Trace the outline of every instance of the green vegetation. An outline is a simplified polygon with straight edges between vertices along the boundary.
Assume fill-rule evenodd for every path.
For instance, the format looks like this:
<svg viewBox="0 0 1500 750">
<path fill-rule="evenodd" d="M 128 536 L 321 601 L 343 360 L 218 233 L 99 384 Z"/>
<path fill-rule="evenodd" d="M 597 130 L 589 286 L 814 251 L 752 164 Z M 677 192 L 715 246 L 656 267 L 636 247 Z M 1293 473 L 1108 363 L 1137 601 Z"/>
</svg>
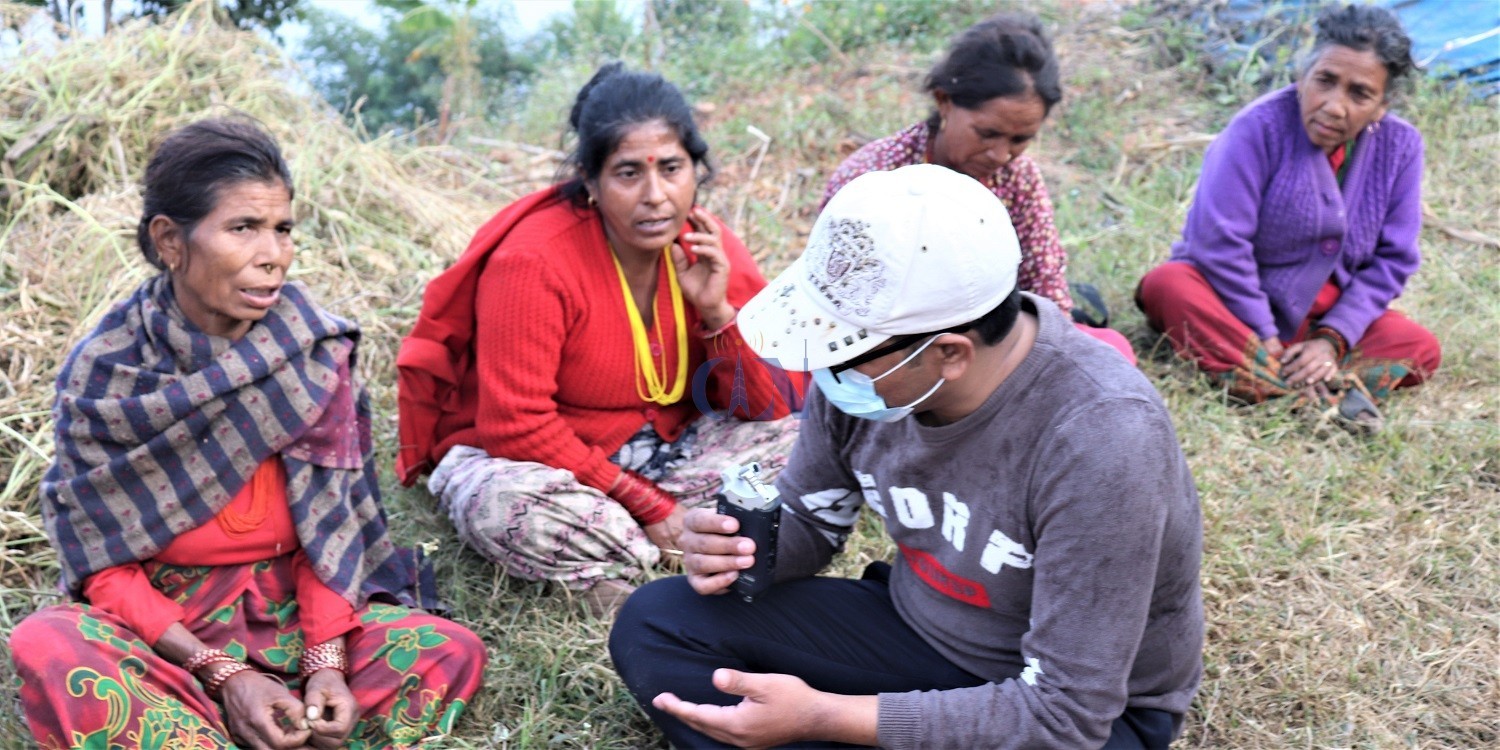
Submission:
<svg viewBox="0 0 1500 750">
<path fill-rule="evenodd" d="M 472 3 L 453 8 L 390 0 L 379 5 L 384 26 L 379 33 L 346 16 L 313 7 L 306 11 L 309 34 L 302 44 L 308 78 L 327 101 L 373 132 L 403 128 L 409 130 L 436 122 L 439 141 L 448 137 L 450 121 L 468 116 L 481 121 L 499 119 L 518 103 L 512 93 L 532 72 L 528 61 L 515 55 L 501 32 L 501 16 L 472 7 Z"/>
<path fill-rule="evenodd" d="M 96 13 L 100 16 L 99 27 L 108 30 L 118 23 L 121 15 L 131 18 L 154 17 L 163 18 L 184 8 L 196 0 L 132 0 L 118 3 L 114 0 L 102 0 L 98 5 L 91 5 L 83 0 L 9 0 L 13 4 L 44 9 L 61 35 L 69 37 L 85 26 L 86 14 Z M 244 29 L 260 28 L 275 36 L 282 24 L 303 19 L 303 0 L 216 0 L 213 12 L 216 23 Z"/>
<path fill-rule="evenodd" d="M 375 0 L 386 27 L 377 35 L 347 16 L 308 7 L 299 11 L 311 30 L 300 54 L 317 89 L 328 101 L 371 130 L 410 129 L 440 118 L 437 91 L 454 78 L 483 80 L 485 105 L 464 112 L 478 128 L 524 122 L 537 105 L 533 87 L 546 88 L 560 72 L 576 68 L 587 73 L 614 58 L 670 75 L 692 97 L 760 81 L 773 85 L 785 74 L 829 62 L 851 67 L 851 54 L 878 43 L 890 51 L 914 49 L 936 52 L 951 32 L 983 14 L 983 5 L 973 1 L 886 0 L 882 2 L 773 2 L 766 0 L 649 0 L 641 5 L 644 19 L 637 25 L 615 0 L 574 0 L 572 14 L 553 19 L 530 39 L 505 39 L 500 24 L 504 6 L 481 6 L 473 0 Z M 442 65 L 436 63 L 429 51 L 440 53 Z M 441 43 L 431 50 L 434 31 Z"/>
<path fill-rule="evenodd" d="M 1425 263 L 1397 305 L 1439 334 L 1447 356 L 1434 381 L 1391 402 L 1384 433 L 1364 440 L 1293 417 L 1277 405 L 1235 407 L 1158 342 L 1129 301 L 1137 277 L 1166 256 L 1191 198 L 1203 147 L 1234 111 L 1256 93 L 1260 73 L 1205 72 L 1194 29 L 1135 5 L 1126 12 L 1071 4 L 1045 8 L 1065 68 L 1066 96 L 1033 149 L 1048 179 L 1075 279 L 1097 283 L 1169 405 L 1200 488 L 1205 514 L 1204 598 L 1209 621 L 1205 679 L 1179 747 L 1475 748 L 1500 742 L 1500 620 L 1500 206 L 1492 182 L 1500 152 L 1500 111 L 1425 81 L 1400 109 L 1427 137 Z M 977 5 L 887 1 L 888 24 L 870 24 L 873 3 L 796 3 L 708 23 L 703 0 L 656 3 L 657 27 L 537 65 L 508 113 L 469 122 L 441 147 L 421 138 L 363 137 L 324 103 L 300 95 L 279 52 L 252 34 L 221 29 L 193 9 L 161 26 L 130 23 L 104 38 L 18 58 L 0 72 L 0 638 L 33 609 L 54 602 L 55 558 L 46 541 L 34 495 L 51 454 L 50 384 L 70 344 L 149 273 L 132 244 L 141 203 L 136 185 L 151 143 L 174 125 L 233 108 L 259 117 L 281 139 L 292 161 L 298 192 L 298 276 L 324 303 L 365 326 L 361 368 L 375 398 L 383 468 L 393 465 L 395 349 L 415 316 L 424 282 L 462 251 L 474 229 L 503 204 L 552 180 L 568 104 L 598 60 L 611 55 L 665 72 L 695 99 L 721 174 L 703 201 L 735 228 L 771 274 L 800 252 L 826 178 L 846 148 L 924 117 L 920 79 L 947 36 L 988 10 Z M 582 605 L 540 585 L 508 579 L 461 545 L 425 490 L 399 488 L 388 473 L 382 482 L 393 529 L 403 542 L 430 545 L 456 616 L 491 645 L 487 684 L 454 736 L 423 747 L 640 748 L 660 743 L 608 666 L 606 625 L 586 619 Z M 846 575 L 892 552 L 869 518 L 833 572 Z M 0 668 L 0 746 L 24 736 L 8 658 Z M 553 39 L 588 40 L 564 21 Z"/>
</svg>

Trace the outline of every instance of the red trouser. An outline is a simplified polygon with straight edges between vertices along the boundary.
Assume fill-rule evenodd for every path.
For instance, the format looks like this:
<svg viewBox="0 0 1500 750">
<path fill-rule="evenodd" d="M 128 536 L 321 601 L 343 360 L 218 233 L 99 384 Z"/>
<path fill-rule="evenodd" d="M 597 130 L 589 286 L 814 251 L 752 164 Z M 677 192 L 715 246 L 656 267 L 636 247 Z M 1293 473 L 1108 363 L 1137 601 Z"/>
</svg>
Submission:
<svg viewBox="0 0 1500 750">
<path fill-rule="evenodd" d="M 1152 328 L 1167 335 L 1178 354 L 1194 361 L 1202 371 L 1217 375 L 1257 371 L 1256 358 L 1265 356 L 1260 338 L 1230 312 L 1204 276 L 1191 263 L 1167 262 L 1147 273 L 1138 286 L 1136 300 Z M 1340 369 L 1357 371 L 1376 399 L 1384 399 L 1392 388 L 1415 386 L 1431 376 L 1441 363 L 1441 348 L 1433 333 L 1398 312 L 1388 310 L 1371 324 L 1362 338 L 1352 344 Z M 1281 342 L 1288 345 L 1305 339 L 1312 324 L 1335 304 L 1341 292 L 1331 281 L 1325 284 L 1292 340 Z"/>
<path fill-rule="evenodd" d="M 1124 335 L 1117 331 L 1109 328 L 1096 328 L 1078 323 L 1074 323 L 1075 327 L 1081 332 L 1112 347 L 1117 351 L 1134 367 L 1137 363 L 1137 358 L 1129 341 Z"/>
</svg>

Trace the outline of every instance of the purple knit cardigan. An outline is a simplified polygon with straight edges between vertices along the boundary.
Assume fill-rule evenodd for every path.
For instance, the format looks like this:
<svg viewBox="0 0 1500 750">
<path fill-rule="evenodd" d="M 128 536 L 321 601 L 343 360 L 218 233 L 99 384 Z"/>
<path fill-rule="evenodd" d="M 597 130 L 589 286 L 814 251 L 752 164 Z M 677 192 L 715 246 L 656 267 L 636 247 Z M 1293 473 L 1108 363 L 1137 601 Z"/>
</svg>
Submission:
<svg viewBox="0 0 1500 750">
<path fill-rule="evenodd" d="M 1173 245 L 1172 259 L 1192 263 L 1207 279 L 1230 311 L 1264 340 L 1276 335 L 1286 342 L 1293 337 L 1323 284 L 1331 278 L 1343 290 L 1337 303 L 1317 322 L 1339 332 L 1353 345 L 1401 292 L 1408 278 L 1419 266 L 1418 236 L 1421 224 L 1420 184 L 1423 165 L 1423 142 L 1416 128 L 1390 113 L 1359 135 L 1341 190 L 1325 154 L 1310 141 L 1301 123 L 1294 85 L 1265 95 L 1238 113 L 1206 151 L 1196 193 L 1179 241 Z"/>
</svg>

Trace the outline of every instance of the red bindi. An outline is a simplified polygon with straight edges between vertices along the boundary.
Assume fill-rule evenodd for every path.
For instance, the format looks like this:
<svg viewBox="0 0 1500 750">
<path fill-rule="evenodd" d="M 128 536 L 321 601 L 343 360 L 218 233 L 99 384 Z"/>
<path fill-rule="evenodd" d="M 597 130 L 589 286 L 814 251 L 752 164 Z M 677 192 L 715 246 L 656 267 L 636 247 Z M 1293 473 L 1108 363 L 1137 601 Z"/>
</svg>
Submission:
<svg viewBox="0 0 1500 750">
<path fill-rule="evenodd" d="M 651 155 L 648 155 L 647 158 L 648 163 L 654 163 L 655 159 L 655 157 Z"/>
</svg>

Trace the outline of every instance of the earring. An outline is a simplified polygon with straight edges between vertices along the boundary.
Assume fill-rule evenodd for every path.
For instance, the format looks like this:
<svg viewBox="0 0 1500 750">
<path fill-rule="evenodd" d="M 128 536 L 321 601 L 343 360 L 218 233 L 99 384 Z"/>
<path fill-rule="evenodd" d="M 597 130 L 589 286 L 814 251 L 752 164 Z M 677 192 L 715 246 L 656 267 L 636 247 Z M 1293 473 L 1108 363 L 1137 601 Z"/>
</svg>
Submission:
<svg viewBox="0 0 1500 750">
<path fill-rule="evenodd" d="M 940 121 L 938 131 L 940 132 L 944 130 L 946 125 L 946 118 L 940 116 Z"/>
<path fill-rule="evenodd" d="M 587 200 L 589 207 L 596 207 L 596 200 L 594 196 L 590 193 Z"/>
</svg>

